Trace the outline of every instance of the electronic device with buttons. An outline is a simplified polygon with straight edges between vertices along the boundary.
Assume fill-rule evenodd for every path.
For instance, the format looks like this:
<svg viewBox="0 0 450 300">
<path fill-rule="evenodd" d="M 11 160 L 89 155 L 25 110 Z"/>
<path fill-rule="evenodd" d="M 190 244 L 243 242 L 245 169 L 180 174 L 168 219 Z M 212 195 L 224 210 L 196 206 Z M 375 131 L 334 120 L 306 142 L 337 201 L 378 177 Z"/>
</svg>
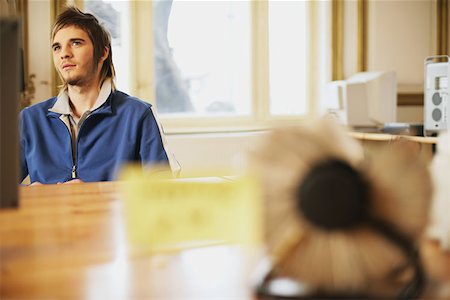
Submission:
<svg viewBox="0 0 450 300">
<path fill-rule="evenodd" d="M 450 67 L 450 57 L 446 55 L 427 57 L 425 60 L 425 75 L 424 98 L 424 135 L 427 136 L 437 135 L 439 132 L 450 129 L 450 106 L 449 89 Z"/>
</svg>

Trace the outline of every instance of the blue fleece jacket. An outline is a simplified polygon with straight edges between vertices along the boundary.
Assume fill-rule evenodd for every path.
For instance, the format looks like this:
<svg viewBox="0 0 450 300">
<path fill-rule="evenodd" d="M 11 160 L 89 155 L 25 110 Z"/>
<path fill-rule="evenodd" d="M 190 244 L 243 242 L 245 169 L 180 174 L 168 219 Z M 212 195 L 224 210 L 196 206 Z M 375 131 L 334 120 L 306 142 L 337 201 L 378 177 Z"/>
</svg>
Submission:
<svg viewBox="0 0 450 300">
<path fill-rule="evenodd" d="M 114 180 L 117 171 L 124 162 L 161 163 L 167 164 L 168 157 L 164 148 L 160 131 L 149 104 L 119 91 L 114 91 L 109 96 L 105 103 L 90 114 L 80 127 L 76 143 L 75 162 L 72 156 L 71 132 L 60 118 L 61 114 L 49 111 L 57 101 L 56 97 L 32 106 L 23 110 L 20 115 L 21 175 L 21 181 L 29 174 L 31 182 L 52 183 L 64 182 L 76 178 L 88 182 Z"/>
</svg>

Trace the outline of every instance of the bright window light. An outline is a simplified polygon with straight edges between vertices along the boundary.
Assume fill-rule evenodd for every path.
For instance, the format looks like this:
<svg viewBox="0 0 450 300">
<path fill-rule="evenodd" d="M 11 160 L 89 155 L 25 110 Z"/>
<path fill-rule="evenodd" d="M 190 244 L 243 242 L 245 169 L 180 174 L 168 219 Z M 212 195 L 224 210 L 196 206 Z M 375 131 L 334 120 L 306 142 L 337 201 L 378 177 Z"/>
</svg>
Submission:
<svg viewBox="0 0 450 300">
<path fill-rule="evenodd" d="M 179 1 L 153 1 L 153 10 L 155 57 L 156 102 L 159 114 L 171 114 L 178 113 L 199 116 L 218 115 L 247 115 L 251 113 L 251 87 L 251 3 L 247 1 Z"/>
<path fill-rule="evenodd" d="M 269 54 L 270 98 L 270 113 L 274 115 L 303 115 L 307 113 L 307 88 L 306 79 L 308 42 L 307 37 L 307 1 L 269 1 Z"/>
</svg>

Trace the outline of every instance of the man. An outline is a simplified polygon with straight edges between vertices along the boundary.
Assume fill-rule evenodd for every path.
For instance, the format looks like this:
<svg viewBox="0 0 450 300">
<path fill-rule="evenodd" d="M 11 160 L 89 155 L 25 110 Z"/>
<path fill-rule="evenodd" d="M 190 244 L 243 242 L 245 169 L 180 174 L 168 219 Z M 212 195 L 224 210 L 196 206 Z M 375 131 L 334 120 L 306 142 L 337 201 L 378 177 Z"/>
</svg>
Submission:
<svg viewBox="0 0 450 300">
<path fill-rule="evenodd" d="M 110 36 L 93 15 L 84 13 L 74 7 L 70 7 L 59 15 L 52 29 L 52 48 L 54 65 L 64 83 L 58 96 L 25 109 L 21 113 L 21 180 L 29 174 L 31 183 L 55 183 L 89 181 L 102 181 L 113 180 L 116 172 L 124 162 L 135 161 L 144 163 L 169 164 L 176 168 L 177 164 L 166 152 L 161 131 L 152 111 L 151 105 L 115 89 L 114 80 L 115 73 L 113 64 Z"/>
</svg>

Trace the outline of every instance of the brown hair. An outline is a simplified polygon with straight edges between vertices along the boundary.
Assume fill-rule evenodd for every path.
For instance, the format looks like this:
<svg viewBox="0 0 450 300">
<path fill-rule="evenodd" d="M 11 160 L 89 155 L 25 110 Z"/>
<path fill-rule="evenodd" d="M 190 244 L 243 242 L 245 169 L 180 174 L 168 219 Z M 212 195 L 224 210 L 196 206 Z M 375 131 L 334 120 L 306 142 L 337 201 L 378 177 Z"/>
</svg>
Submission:
<svg viewBox="0 0 450 300">
<path fill-rule="evenodd" d="M 115 89 L 114 81 L 115 75 L 115 71 L 112 59 L 112 55 L 111 38 L 109 32 L 99 22 L 96 17 L 88 13 L 84 13 L 77 8 L 72 6 L 70 6 L 60 14 L 59 14 L 53 26 L 51 35 L 52 41 L 58 31 L 68 26 L 75 26 L 85 31 L 91 40 L 94 48 L 94 61 L 98 63 L 104 52 L 105 48 L 109 49 L 108 56 L 103 63 L 100 75 L 100 83 L 103 83 L 106 78 L 111 78 L 112 83 L 112 88 Z M 62 89 L 67 89 L 67 83 L 63 81 Z"/>
</svg>

